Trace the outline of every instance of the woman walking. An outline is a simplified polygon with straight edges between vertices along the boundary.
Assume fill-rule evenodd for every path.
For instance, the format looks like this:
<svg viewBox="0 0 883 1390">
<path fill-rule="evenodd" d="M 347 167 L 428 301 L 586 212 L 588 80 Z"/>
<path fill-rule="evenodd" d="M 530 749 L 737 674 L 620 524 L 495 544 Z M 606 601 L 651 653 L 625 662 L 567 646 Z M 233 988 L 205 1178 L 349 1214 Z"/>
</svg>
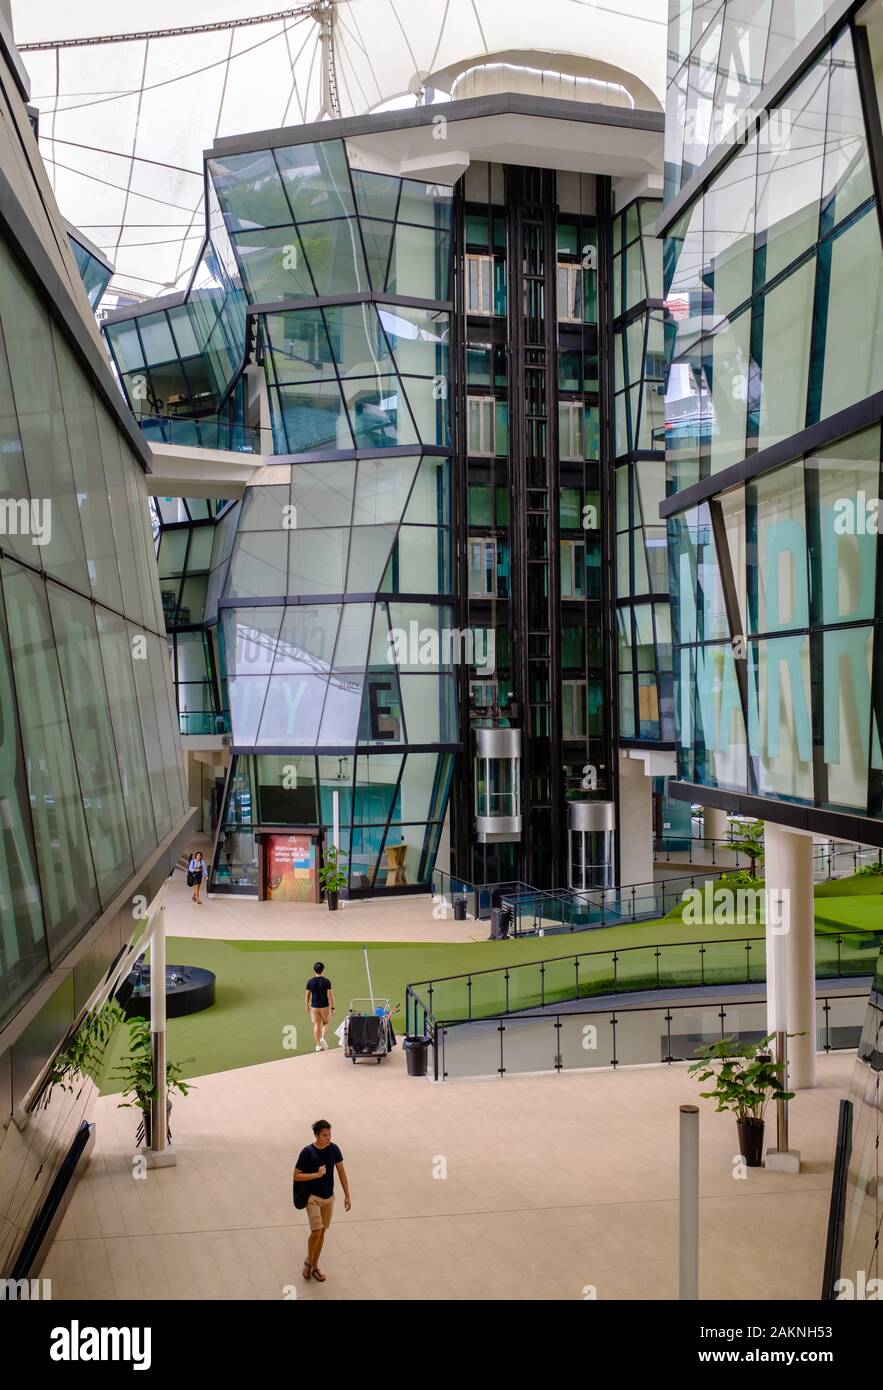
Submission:
<svg viewBox="0 0 883 1390">
<path fill-rule="evenodd" d="M 196 903 L 201 905 L 201 899 L 200 895 L 202 882 L 204 877 L 204 864 L 202 852 L 197 852 L 190 857 L 188 865 L 188 883 L 193 887 L 192 900 Z"/>
</svg>

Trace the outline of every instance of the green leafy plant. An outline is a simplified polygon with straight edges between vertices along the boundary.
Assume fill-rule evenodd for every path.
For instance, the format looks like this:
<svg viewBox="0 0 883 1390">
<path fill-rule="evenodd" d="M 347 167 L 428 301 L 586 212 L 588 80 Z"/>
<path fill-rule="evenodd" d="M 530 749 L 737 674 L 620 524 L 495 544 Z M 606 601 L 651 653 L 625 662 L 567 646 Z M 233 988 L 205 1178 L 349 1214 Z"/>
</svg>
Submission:
<svg viewBox="0 0 883 1390">
<path fill-rule="evenodd" d="M 346 886 L 346 874 L 340 864 L 338 851 L 335 846 L 331 846 L 326 850 L 324 862 L 319 871 L 319 880 L 322 890 L 327 893 L 338 893 Z"/>
<path fill-rule="evenodd" d="M 718 882 L 739 887 L 761 888 L 765 885 L 763 878 L 756 878 L 746 869 L 739 869 L 722 873 Z"/>
<path fill-rule="evenodd" d="M 119 1024 L 124 1021 L 123 1011 L 115 1000 L 109 999 L 102 1007 L 87 1014 L 73 1034 L 55 1056 L 41 1092 L 41 1103 L 45 1106 L 49 1104 L 52 1092 L 56 1087 L 71 1093 L 78 1089 L 86 1079 L 98 1080 L 103 1066 L 108 1043 Z"/>
<path fill-rule="evenodd" d="M 730 821 L 733 828 L 731 848 L 749 858 L 751 879 L 756 877 L 758 865 L 763 865 L 765 853 L 764 838 L 764 826 L 762 820 L 746 821 Z"/>
<path fill-rule="evenodd" d="M 856 876 L 864 876 L 868 877 L 879 876 L 883 876 L 883 863 L 877 862 L 873 862 L 859 868 L 856 872 Z"/>
<path fill-rule="evenodd" d="M 756 1042 L 740 1042 L 734 1035 L 700 1049 L 700 1058 L 688 1070 L 701 1083 L 713 1081 L 713 1089 L 701 1092 L 702 1098 L 715 1099 L 717 1112 L 731 1111 L 740 1124 L 752 1119 L 762 1120 L 769 1100 L 791 1100 L 795 1094 L 782 1089 L 784 1063 L 773 1060 L 766 1052 L 776 1035 L 770 1034 Z"/>
<path fill-rule="evenodd" d="M 153 1077 L 151 1028 L 148 1020 L 136 1016 L 128 1020 L 129 1034 L 129 1052 L 121 1058 L 120 1068 L 114 1073 L 114 1078 L 123 1082 L 122 1095 L 130 1098 L 119 1101 L 118 1108 L 134 1108 L 140 1110 L 148 1124 L 151 1105 L 156 1098 L 156 1090 Z M 182 1095 L 187 1095 L 191 1087 L 180 1079 L 184 1068 L 177 1063 L 167 1062 L 166 1073 L 167 1092 L 169 1096 L 176 1091 Z"/>
</svg>

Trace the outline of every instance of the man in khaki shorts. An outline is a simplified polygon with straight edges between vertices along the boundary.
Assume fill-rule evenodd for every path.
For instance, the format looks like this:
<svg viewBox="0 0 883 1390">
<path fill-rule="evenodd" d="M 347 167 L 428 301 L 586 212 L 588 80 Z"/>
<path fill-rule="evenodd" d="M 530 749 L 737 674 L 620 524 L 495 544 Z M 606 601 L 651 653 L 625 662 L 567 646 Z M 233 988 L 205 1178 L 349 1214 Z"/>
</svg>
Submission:
<svg viewBox="0 0 883 1390">
<path fill-rule="evenodd" d="M 315 974 L 306 982 L 305 993 L 305 1000 L 307 1011 L 312 1020 L 315 1040 L 315 1052 L 327 1050 L 326 1035 L 331 1015 L 334 1011 L 334 997 L 331 982 L 324 974 L 324 963 L 316 962 L 313 967 Z"/>
<path fill-rule="evenodd" d="M 310 1182 L 306 1209 L 310 1230 L 307 1256 L 303 1268 L 303 1279 L 313 1278 L 322 1283 L 327 1278 L 317 1265 L 323 1245 L 325 1233 L 330 1226 L 333 1213 L 335 1168 L 339 1168 L 346 1212 L 352 1208 L 348 1181 L 339 1147 L 331 1141 L 331 1125 L 327 1120 L 321 1119 L 313 1123 L 314 1142 L 300 1151 L 294 1171 L 294 1182 Z"/>
</svg>

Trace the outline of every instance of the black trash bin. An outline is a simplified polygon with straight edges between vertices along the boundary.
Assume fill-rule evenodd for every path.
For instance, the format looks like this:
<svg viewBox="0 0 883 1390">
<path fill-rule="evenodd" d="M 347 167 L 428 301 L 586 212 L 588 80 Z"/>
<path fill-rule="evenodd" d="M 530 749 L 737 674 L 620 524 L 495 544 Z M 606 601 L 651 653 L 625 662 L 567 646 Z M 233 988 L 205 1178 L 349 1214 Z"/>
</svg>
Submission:
<svg viewBox="0 0 883 1390">
<path fill-rule="evenodd" d="M 459 921 L 465 921 L 467 913 L 467 901 L 465 897 L 459 897 L 454 899 L 453 908 L 454 920 Z"/>
<path fill-rule="evenodd" d="M 407 1036 L 402 1043 L 406 1059 L 408 1076 L 425 1077 L 427 1073 L 427 1067 L 428 1057 L 431 1040 L 429 1036 Z"/>
</svg>

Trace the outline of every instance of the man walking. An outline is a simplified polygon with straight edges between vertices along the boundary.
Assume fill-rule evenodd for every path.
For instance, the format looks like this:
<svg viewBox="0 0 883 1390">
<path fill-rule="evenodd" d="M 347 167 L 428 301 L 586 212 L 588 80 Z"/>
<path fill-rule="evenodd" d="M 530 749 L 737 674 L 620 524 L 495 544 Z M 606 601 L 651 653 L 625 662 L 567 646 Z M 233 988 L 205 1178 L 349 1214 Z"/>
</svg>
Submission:
<svg viewBox="0 0 883 1390">
<path fill-rule="evenodd" d="M 316 1052 L 327 1050 L 328 1045 L 325 1037 L 335 1005 L 331 981 L 324 974 L 325 965 L 321 962 L 315 962 L 313 977 L 306 982 L 305 999 L 307 1010 L 312 1019 Z"/>
<path fill-rule="evenodd" d="M 331 1141 L 331 1125 L 326 1119 L 320 1119 L 313 1124 L 314 1142 L 300 1151 L 294 1171 L 294 1183 L 309 1183 L 306 1207 L 310 1230 L 307 1255 L 303 1268 L 304 1280 L 312 1278 L 324 1283 L 326 1276 L 319 1268 L 318 1263 L 324 1241 L 325 1233 L 330 1226 L 333 1212 L 335 1167 L 339 1169 L 341 1183 L 343 1188 L 345 1212 L 351 1209 L 350 1191 L 340 1148 Z"/>
</svg>

